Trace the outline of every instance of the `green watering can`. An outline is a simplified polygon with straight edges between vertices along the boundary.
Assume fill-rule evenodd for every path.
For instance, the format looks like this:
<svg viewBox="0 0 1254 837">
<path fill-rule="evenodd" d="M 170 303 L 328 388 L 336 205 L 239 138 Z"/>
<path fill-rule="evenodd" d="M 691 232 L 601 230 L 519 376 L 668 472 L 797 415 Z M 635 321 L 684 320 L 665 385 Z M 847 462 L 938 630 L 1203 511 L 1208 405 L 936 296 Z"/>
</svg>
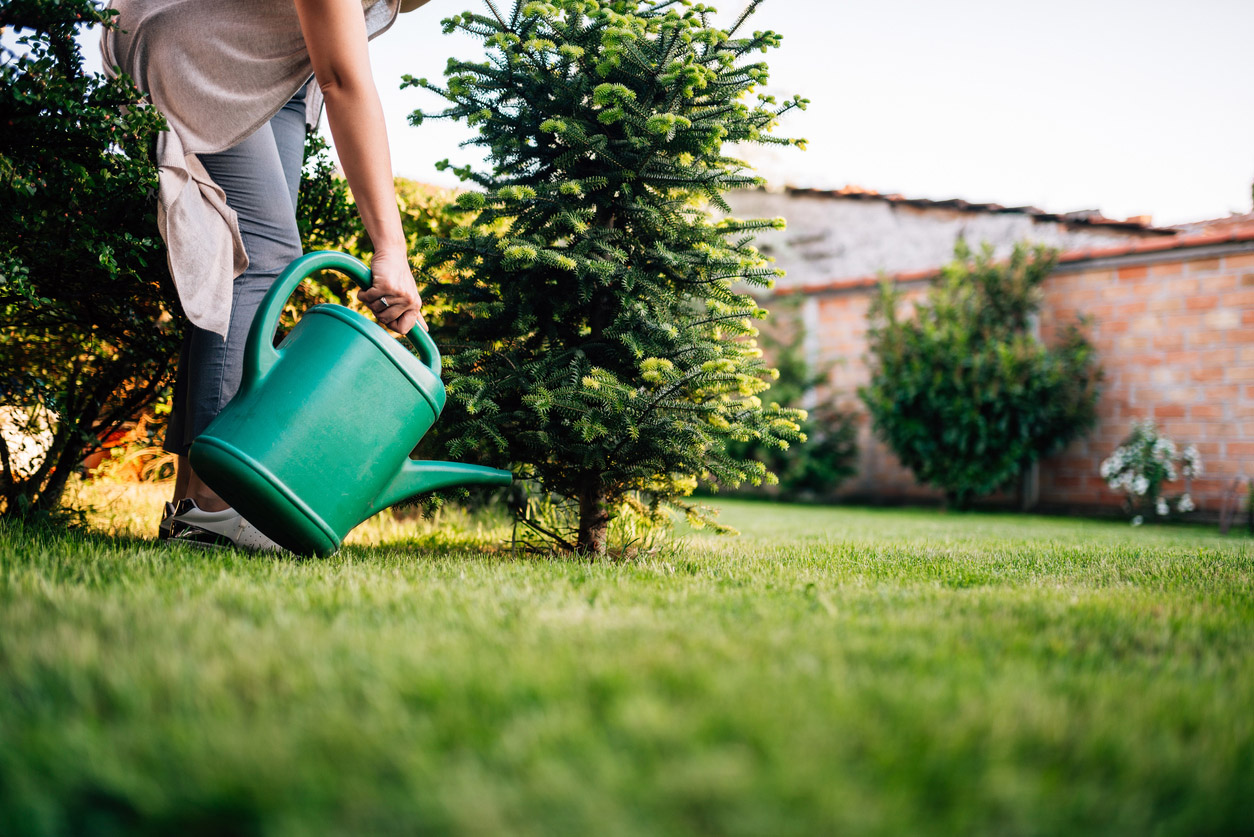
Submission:
<svg viewBox="0 0 1254 837">
<path fill-rule="evenodd" d="M 424 329 L 416 325 L 407 335 L 422 360 L 414 357 L 380 325 L 341 305 L 322 304 L 309 309 L 276 350 L 272 340 L 286 299 L 307 276 L 325 269 L 343 272 L 364 288 L 371 286 L 371 270 L 359 260 L 339 252 L 324 251 L 303 255 L 282 273 L 261 304 L 247 337 L 241 386 L 237 394 L 190 447 L 190 461 L 198 476 L 267 536 L 294 553 L 332 554 L 353 527 L 394 503 L 423 492 L 458 485 L 510 485 L 511 472 L 460 463 L 408 459 L 411 451 L 440 415 L 446 399 L 439 351 Z"/>
</svg>

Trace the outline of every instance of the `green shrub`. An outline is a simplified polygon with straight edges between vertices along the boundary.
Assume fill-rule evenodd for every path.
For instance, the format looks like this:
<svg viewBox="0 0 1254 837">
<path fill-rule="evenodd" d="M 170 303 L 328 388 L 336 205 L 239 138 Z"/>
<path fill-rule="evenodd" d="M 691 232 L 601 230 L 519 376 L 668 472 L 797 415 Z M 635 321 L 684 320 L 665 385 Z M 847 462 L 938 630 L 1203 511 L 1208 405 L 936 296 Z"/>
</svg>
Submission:
<svg viewBox="0 0 1254 837">
<path fill-rule="evenodd" d="M 0 440 L 0 517 L 41 516 L 55 510 L 67 480 L 84 457 L 162 392 L 170 379 L 183 325 L 155 221 L 157 172 L 151 152 L 163 119 L 154 109 L 140 106 L 141 96 L 129 81 L 84 73 L 77 35 L 83 26 L 107 25 L 112 13 L 87 0 L 28 0 L 0 5 L 0 26 L 11 40 L 0 48 L 0 234 L 0 401 L 10 408 Z M 22 447 L 37 441 L 39 456 L 11 457 L 11 441 Z"/>
<path fill-rule="evenodd" d="M 875 430 L 920 482 L 942 489 L 949 504 L 964 508 L 974 498 L 1007 486 L 1032 462 L 1060 448 L 1095 424 L 1100 372 L 1093 348 L 1075 323 L 1065 326 L 1055 347 L 1046 347 L 1032 332 L 1032 322 L 1041 305 L 1041 284 L 1055 265 L 1052 252 L 1019 244 L 1007 262 L 994 263 L 990 246 L 975 255 L 960 241 L 953 262 L 943 269 L 910 320 L 899 317 L 900 291 L 886 282 L 869 310 L 869 362 L 872 381 L 859 392 L 870 412 Z"/>
</svg>

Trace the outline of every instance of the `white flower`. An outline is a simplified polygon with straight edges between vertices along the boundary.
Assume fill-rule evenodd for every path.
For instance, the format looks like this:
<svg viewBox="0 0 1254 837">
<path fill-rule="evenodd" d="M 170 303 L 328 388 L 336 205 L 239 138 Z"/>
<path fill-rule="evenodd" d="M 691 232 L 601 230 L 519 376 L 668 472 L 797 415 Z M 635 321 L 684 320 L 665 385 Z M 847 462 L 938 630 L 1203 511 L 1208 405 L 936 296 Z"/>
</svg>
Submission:
<svg viewBox="0 0 1254 837">
<path fill-rule="evenodd" d="M 1132 483 L 1132 491 L 1139 496 L 1143 496 L 1147 491 L 1149 487 L 1149 479 L 1143 475 L 1138 475 Z"/>
<path fill-rule="evenodd" d="M 1178 511 L 1182 513 L 1189 512 L 1196 508 L 1192 500 L 1190 495 L 1186 493 L 1179 498 L 1177 505 Z"/>
<path fill-rule="evenodd" d="M 1169 507 L 1166 499 L 1160 496 L 1156 502 L 1156 511 L 1159 516 L 1165 516 L 1169 514 Z"/>
<path fill-rule="evenodd" d="M 1140 515 L 1136 515 L 1131 521 L 1131 526 L 1139 526 L 1143 524 L 1143 517 Z"/>
</svg>

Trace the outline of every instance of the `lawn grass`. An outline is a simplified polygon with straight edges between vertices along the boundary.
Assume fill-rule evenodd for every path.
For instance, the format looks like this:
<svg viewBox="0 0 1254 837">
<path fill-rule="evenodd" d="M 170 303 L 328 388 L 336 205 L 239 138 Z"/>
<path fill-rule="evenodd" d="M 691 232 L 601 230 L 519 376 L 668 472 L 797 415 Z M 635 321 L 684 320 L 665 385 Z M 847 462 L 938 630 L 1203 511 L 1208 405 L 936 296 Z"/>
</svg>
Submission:
<svg viewBox="0 0 1254 837">
<path fill-rule="evenodd" d="M 693 533 L 660 554 L 619 565 L 515 558 L 497 546 L 509 529 L 450 516 L 438 527 L 375 520 L 333 558 L 311 562 L 160 547 L 133 534 L 154 525 L 155 493 L 136 506 L 132 492 L 101 504 L 95 522 L 123 534 L 46 532 L 0 527 L 0 834 L 996 834 L 1227 834 L 1254 831 L 1254 552 L 1249 541 L 1190 527 L 1156 528 L 1022 516 L 827 508 L 718 500 L 739 539 Z"/>
</svg>

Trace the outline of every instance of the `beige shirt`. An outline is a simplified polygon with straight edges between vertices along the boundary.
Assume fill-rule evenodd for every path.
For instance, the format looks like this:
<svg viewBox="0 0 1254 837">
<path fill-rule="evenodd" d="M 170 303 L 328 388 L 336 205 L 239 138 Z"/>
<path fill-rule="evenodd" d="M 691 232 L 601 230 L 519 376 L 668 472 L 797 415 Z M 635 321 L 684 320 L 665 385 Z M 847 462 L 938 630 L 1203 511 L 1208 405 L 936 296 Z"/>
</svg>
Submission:
<svg viewBox="0 0 1254 837">
<path fill-rule="evenodd" d="M 170 129 L 159 134 L 156 153 L 159 170 L 158 227 L 167 247 L 170 270 L 185 312 L 193 324 L 225 336 L 229 327 L 233 280 L 249 265 L 234 212 L 195 155 L 218 152 L 234 146 L 263 125 L 312 77 L 312 67 L 292 0 L 112 0 L 120 30 L 105 30 L 101 45 L 106 72 L 124 71 L 166 118 Z M 384 32 L 395 19 L 401 0 L 364 0 L 363 6 L 370 38 Z M 322 104 L 321 91 L 313 83 L 307 97 L 307 123 L 316 126 Z"/>
</svg>

